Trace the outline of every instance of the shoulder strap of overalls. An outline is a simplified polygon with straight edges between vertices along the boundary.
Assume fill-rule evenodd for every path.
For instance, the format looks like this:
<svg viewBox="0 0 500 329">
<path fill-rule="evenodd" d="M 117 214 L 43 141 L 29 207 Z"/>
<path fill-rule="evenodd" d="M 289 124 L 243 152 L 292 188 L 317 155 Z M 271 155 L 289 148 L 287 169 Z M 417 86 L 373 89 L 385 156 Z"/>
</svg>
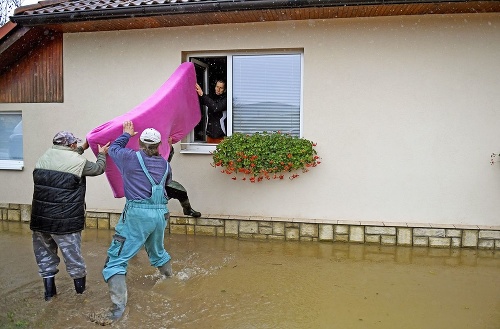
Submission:
<svg viewBox="0 0 500 329">
<path fill-rule="evenodd" d="M 140 153 L 140 151 L 137 151 L 136 154 L 140 164 L 143 170 L 150 182 L 153 186 L 156 185 L 156 184 L 152 177 L 148 171 L 146 167 L 143 159 Z M 168 171 L 168 167 L 169 165 L 167 161 L 167 167 L 165 172 L 163 176 L 159 185 L 164 186 L 167 177 Z"/>
</svg>

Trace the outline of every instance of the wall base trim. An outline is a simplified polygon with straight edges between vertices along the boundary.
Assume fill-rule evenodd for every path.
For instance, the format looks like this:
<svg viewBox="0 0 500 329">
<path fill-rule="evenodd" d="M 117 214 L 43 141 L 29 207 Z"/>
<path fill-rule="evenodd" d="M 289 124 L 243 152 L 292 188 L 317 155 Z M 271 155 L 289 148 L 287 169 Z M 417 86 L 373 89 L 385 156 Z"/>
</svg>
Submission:
<svg viewBox="0 0 500 329">
<path fill-rule="evenodd" d="M 206 215 L 198 218 L 172 213 L 166 230 L 171 234 L 182 234 L 230 237 L 244 239 L 320 242 L 334 242 L 355 243 L 390 246 L 413 246 L 437 248 L 471 248 L 495 250 L 500 250 L 500 226 L 486 226 L 454 224 L 438 224 L 390 222 L 351 221 L 335 220 L 233 216 Z M 100 229 L 114 229 L 120 218 L 120 214 L 112 210 L 93 209 L 86 212 L 86 227 Z M 4 203 L 0 203 L 0 220 L 29 222 L 31 215 L 31 205 Z"/>
</svg>

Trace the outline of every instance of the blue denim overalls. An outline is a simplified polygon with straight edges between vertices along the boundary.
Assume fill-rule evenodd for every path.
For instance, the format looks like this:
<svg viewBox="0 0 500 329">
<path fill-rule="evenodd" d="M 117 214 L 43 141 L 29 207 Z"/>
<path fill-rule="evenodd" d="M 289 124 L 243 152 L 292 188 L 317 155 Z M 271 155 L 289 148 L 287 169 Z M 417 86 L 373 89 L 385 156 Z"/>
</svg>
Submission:
<svg viewBox="0 0 500 329">
<path fill-rule="evenodd" d="M 107 252 L 108 256 L 102 273 L 105 281 L 107 282 L 109 278 L 116 274 L 126 274 L 127 270 L 128 261 L 139 252 L 143 245 L 144 245 L 152 266 L 160 267 L 170 260 L 170 256 L 166 251 L 164 247 L 164 233 L 167 223 L 168 214 L 167 201 L 165 194 L 165 181 L 168 175 L 169 169 L 169 163 L 160 184 L 156 184 L 146 168 L 140 152 L 135 152 L 142 168 L 152 185 L 152 193 L 150 199 L 136 200 L 127 200 L 119 221 L 115 229 L 115 234 Z"/>
</svg>

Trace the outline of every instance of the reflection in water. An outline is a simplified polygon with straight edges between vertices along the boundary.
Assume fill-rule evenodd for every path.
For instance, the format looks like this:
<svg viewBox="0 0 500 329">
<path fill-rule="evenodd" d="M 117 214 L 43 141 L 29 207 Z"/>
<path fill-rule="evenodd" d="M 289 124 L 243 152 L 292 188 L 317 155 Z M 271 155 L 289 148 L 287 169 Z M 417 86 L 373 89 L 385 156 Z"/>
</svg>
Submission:
<svg viewBox="0 0 500 329">
<path fill-rule="evenodd" d="M 165 241 L 167 249 L 173 258 L 174 278 L 164 279 L 148 262 L 146 253 L 142 251 L 130 261 L 127 277 L 129 292 L 128 310 L 124 319 L 112 327 L 117 328 L 386 328 L 497 328 L 500 321 L 500 259 L 499 252 L 458 249 L 413 248 L 308 242 L 254 241 L 197 236 L 167 235 Z M 113 231 L 86 229 L 83 238 L 83 250 L 88 269 L 87 290 L 82 296 L 74 293 L 73 284 L 62 263 L 56 279 L 58 294 L 51 302 L 44 302 L 42 281 L 38 274 L 32 250 L 30 232 L 27 224 L 0 221 L 0 253 L 2 264 L 0 271 L 0 328 L 85 328 L 100 327 L 88 320 L 88 315 L 110 306 L 107 285 L 102 281 L 101 272 Z"/>
</svg>

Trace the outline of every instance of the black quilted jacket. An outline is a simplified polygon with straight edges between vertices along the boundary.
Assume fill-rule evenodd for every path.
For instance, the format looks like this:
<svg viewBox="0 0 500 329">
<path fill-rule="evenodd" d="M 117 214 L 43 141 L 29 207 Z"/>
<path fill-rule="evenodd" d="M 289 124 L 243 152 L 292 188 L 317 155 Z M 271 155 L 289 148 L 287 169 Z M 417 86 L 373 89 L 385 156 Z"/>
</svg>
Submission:
<svg viewBox="0 0 500 329">
<path fill-rule="evenodd" d="M 84 229 L 85 221 L 85 200 L 86 182 L 85 177 L 79 177 L 74 174 L 51 170 L 43 169 L 37 169 L 33 170 L 34 189 L 32 207 L 31 221 L 30 226 L 31 230 L 48 233 L 63 234 L 78 232 Z"/>
</svg>

